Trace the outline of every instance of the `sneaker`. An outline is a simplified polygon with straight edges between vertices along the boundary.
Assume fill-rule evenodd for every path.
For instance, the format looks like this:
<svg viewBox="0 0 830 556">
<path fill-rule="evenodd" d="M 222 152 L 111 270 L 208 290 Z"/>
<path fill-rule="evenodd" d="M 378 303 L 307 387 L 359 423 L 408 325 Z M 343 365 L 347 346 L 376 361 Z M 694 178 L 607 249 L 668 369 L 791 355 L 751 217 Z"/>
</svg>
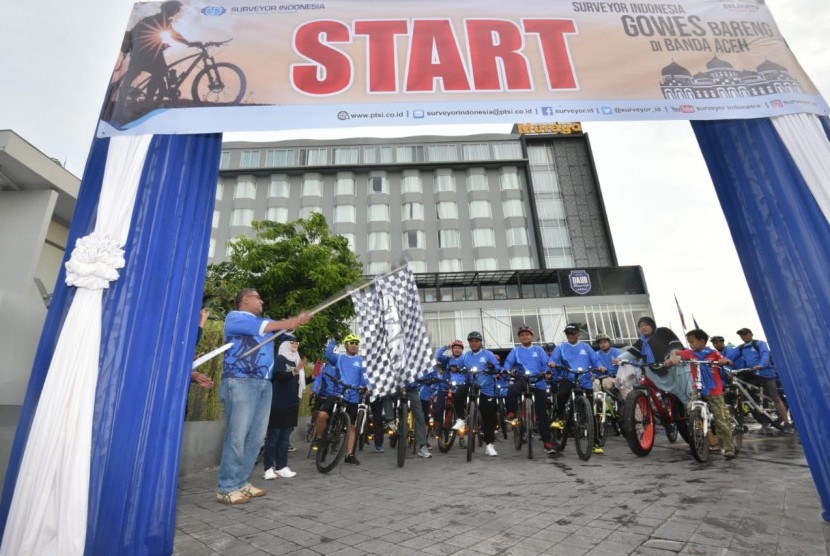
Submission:
<svg viewBox="0 0 830 556">
<path fill-rule="evenodd" d="M 418 449 L 417 455 L 423 458 L 428 459 L 432 457 L 432 455 L 429 450 L 427 446 L 423 445 Z"/>
<path fill-rule="evenodd" d="M 278 476 L 273 467 L 266 469 L 263 476 L 264 481 L 265 480 L 272 480 L 277 478 Z"/>
<path fill-rule="evenodd" d="M 384 451 L 385 451 L 383 446 L 375 446 L 375 452 L 378 453 L 384 453 Z"/>
<path fill-rule="evenodd" d="M 266 492 L 265 490 L 254 486 L 249 483 L 239 489 L 239 492 L 250 498 L 256 497 L 260 497 L 265 496 Z"/>
<path fill-rule="evenodd" d="M 292 471 L 288 466 L 283 468 L 275 471 L 275 476 L 283 478 L 290 478 L 296 476 L 297 473 Z"/>
<path fill-rule="evenodd" d="M 216 496 L 216 500 L 221 503 L 228 505 L 235 505 L 248 503 L 250 501 L 250 497 L 246 495 L 240 490 L 236 490 L 228 493 L 222 493 L 217 490 Z"/>
<path fill-rule="evenodd" d="M 497 456 L 498 454 L 493 444 L 491 443 L 492 444 L 487 444 L 485 448 L 485 455 L 490 456 Z"/>
<path fill-rule="evenodd" d="M 723 454 L 726 459 L 732 459 L 736 457 L 736 453 L 732 450 L 726 450 Z"/>
<path fill-rule="evenodd" d="M 294 452 L 298 449 L 292 445 L 289 444 L 288 450 L 286 451 L 290 452 Z"/>
<path fill-rule="evenodd" d="M 346 464 L 356 465 L 360 465 L 360 463 L 357 459 L 354 454 L 348 454 L 344 460 Z"/>
<path fill-rule="evenodd" d="M 465 421 L 464 420 L 459 418 L 456 421 L 452 428 L 454 429 L 452 430 L 459 430 L 463 429 L 465 425 Z"/>
<path fill-rule="evenodd" d="M 564 430 L 566 425 L 564 421 L 562 420 L 555 420 L 550 424 L 551 428 L 559 430 Z"/>
<path fill-rule="evenodd" d="M 551 442 L 549 441 L 544 443 L 544 450 L 547 454 L 551 454 L 556 452 L 555 445 Z"/>
<path fill-rule="evenodd" d="M 793 433 L 793 426 L 789 423 L 784 423 L 782 430 L 783 433 L 788 434 Z"/>
<path fill-rule="evenodd" d="M 593 449 L 593 454 L 597 454 L 600 455 L 604 454 L 604 449 L 600 446 L 595 446 Z"/>
</svg>

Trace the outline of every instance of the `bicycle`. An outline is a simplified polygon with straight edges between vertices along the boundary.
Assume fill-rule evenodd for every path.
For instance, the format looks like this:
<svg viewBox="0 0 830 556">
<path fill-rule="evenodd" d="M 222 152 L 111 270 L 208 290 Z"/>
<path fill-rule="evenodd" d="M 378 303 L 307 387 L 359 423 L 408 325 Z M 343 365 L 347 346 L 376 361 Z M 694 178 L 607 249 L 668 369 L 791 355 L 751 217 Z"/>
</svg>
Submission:
<svg viewBox="0 0 830 556">
<path fill-rule="evenodd" d="M 240 103 L 246 92 L 247 80 L 243 71 L 233 63 L 217 62 L 208 50 L 230 43 L 230 39 L 225 41 L 190 43 L 191 47 L 198 49 L 197 53 L 189 54 L 169 64 L 164 76 L 149 75 L 130 83 L 123 82 L 118 86 L 124 88 L 119 94 L 124 106 L 129 108 L 142 107 L 154 108 L 166 99 L 174 102 L 180 100 L 185 83 L 195 71 L 191 85 L 190 93 L 193 104 L 197 106 L 214 105 L 234 105 Z M 149 88 L 161 78 L 161 85 L 158 92 Z"/>
<path fill-rule="evenodd" d="M 400 387 L 396 392 L 393 398 L 393 404 L 395 419 L 394 430 L 389 430 L 389 443 L 392 448 L 396 448 L 397 462 L 398 467 L 404 467 L 406 456 L 406 450 L 409 444 L 415 444 L 413 414 L 409 406 L 409 401 L 407 396 L 405 387 Z"/>
<path fill-rule="evenodd" d="M 497 380 L 495 385 L 497 420 L 497 429 L 501 431 L 504 440 L 508 440 L 508 429 L 512 429 L 512 423 L 507 419 L 506 402 L 505 397 L 506 397 L 508 389 L 506 385 Z"/>
<path fill-rule="evenodd" d="M 530 372 L 525 370 L 520 376 L 524 379 L 524 387 L 520 394 L 519 403 L 518 422 L 513 428 L 514 446 L 516 450 L 521 450 L 523 445 L 527 444 L 527 459 L 533 459 L 533 449 L 532 440 L 535 418 L 535 404 L 532 386 L 542 380 L 548 381 L 548 377 L 544 375 L 530 375 Z M 513 372 L 513 376 L 516 377 L 518 373 Z"/>
<path fill-rule="evenodd" d="M 564 408 L 564 414 L 560 415 L 556 404 L 554 404 L 553 421 L 562 420 L 566 425 L 562 428 L 552 428 L 552 439 L 556 452 L 563 451 L 567 443 L 568 434 L 573 437 L 578 457 L 584 461 L 590 460 L 594 443 L 594 424 L 592 404 L 580 383 L 579 376 L 584 374 L 591 373 L 591 369 L 585 370 L 579 368 L 575 370 L 566 369 L 571 373 L 577 375 L 570 393 L 570 397 L 567 401 Z"/>
<path fill-rule="evenodd" d="M 675 442 L 678 434 L 688 443 L 691 437 L 684 404 L 676 395 L 659 389 L 655 383 L 643 374 L 638 376 L 632 390 L 625 399 L 623 407 L 623 433 L 632 452 L 641 457 L 647 456 L 652 450 L 656 434 L 655 425 L 655 415 L 665 429 L 667 439 L 671 442 Z M 659 372 L 665 368 L 661 364 L 643 364 L 623 359 L 620 363 L 621 370 L 625 365 L 635 366 L 639 372 L 646 368 Z"/>
<path fill-rule="evenodd" d="M 370 431 L 375 430 L 371 427 L 368 427 L 369 417 L 368 391 L 362 389 L 359 393 L 359 398 L 354 430 L 356 437 L 356 448 L 362 452 L 365 442 L 372 439 Z"/>
<path fill-rule="evenodd" d="M 595 422 L 595 441 L 597 446 L 604 447 L 611 430 L 617 436 L 622 435 L 622 426 L 620 422 L 620 406 L 619 391 L 614 388 L 608 389 L 603 383 L 602 377 L 598 380 L 595 379 L 595 386 L 593 410 Z"/>
<path fill-rule="evenodd" d="M 709 431 L 714 429 L 714 418 L 708 403 L 703 398 L 702 372 L 698 371 L 697 376 L 693 381 L 693 398 L 689 403 L 688 422 L 691 434 L 689 443 L 693 457 L 700 463 L 707 463 L 709 456 Z M 692 364 L 704 364 L 711 365 L 713 361 L 705 361 L 683 360 L 678 366 L 686 366 Z"/>
<path fill-rule="evenodd" d="M 335 401 L 323 435 L 317 439 L 317 447 L 315 461 L 315 466 L 320 473 L 328 473 L 340 462 L 346 449 L 351 421 L 347 411 L 344 399 L 347 390 L 355 390 L 362 394 L 367 390 L 363 387 L 358 387 L 347 384 L 332 375 L 331 380 L 342 387 L 340 392 L 332 395 Z"/>
<path fill-rule="evenodd" d="M 755 421 L 764 426 L 771 426 L 778 430 L 783 432 L 783 416 L 779 415 L 771 398 L 767 396 L 763 386 L 754 384 L 745 379 L 746 375 L 752 376 L 754 369 L 750 368 L 742 368 L 728 371 L 732 379 L 730 386 L 735 393 L 738 400 L 735 405 L 742 419 L 747 414 L 751 414 Z"/>
</svg>

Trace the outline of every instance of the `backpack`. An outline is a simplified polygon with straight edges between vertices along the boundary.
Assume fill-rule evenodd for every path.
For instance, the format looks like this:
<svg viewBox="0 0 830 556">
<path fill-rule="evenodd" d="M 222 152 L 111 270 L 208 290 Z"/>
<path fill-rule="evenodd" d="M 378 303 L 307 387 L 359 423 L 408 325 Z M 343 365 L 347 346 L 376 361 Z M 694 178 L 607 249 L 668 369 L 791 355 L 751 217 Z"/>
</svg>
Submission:
<svg viewBox="0 0 830 556">
<path fill-rule="evenodd" d="M 759 353 L 760 351 L 757 340 L 753 339 L 751 342 L 750 346 L 746 346 L 745 343 L 738 347 L 739 351 L 739 354 L 742 358 L 743 354 L 743 351 L 745 348 L 750 347 Z M 774 361 L 771 353 L 770 352 L 769 362 L 769 366 L 773 368 L 775 367 Z"/>
</svg>

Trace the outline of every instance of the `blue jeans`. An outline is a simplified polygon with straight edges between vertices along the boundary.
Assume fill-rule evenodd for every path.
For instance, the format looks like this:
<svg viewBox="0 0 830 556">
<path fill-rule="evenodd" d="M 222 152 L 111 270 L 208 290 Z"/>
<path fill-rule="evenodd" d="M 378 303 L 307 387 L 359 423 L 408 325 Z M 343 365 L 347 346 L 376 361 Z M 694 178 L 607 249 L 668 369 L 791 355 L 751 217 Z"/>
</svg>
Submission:
<svg viewBox="0 0 830 556">
<path fill-rule="evenodd" d="M 294 427 L 287 428 L 268 428 L 267 435 L 265 440 L 264 457 L 264 469 L 266 470 L 272 467 L 277 470 L 287 467 L 288 450 L 290 438 Z"/>
<path fill-rule="evenodd" d="M 248 483 L 265 436 L 271 407 L 272 385 L 270 381 L 256 378 L 223 378 L 220 389 L 220 397 L 225 406 L 227 429 L 223 447 L 219 473 L 219 493 L 228 493 L 239 489 Z"/>
</svg>

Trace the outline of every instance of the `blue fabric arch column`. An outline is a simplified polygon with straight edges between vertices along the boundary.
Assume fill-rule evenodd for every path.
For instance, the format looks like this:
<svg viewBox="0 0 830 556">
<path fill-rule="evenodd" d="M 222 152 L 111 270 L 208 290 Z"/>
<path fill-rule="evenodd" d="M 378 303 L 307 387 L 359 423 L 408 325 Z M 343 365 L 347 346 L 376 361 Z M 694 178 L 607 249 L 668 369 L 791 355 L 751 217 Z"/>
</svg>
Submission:
<svg viewBox="0 0 830 556">
<path fill-rule="evenodd" d="M 692 125 L 713 180 L 761 320 L 767 333 L 823 508 L 822 518 L 830 521 L 830 436 L 827 432 L 826 421 L 830 411 L 830 344 L 827 340 L 830 329 L 830 225 L 769 119 L 729 121 L 693 121 Z"/>
<path fill-rule="evenodd" d="M 121 277 L 105 292 L 102 320 L 103 330 L 98 387 L 95 401 L 86 554 L 169 554 L 173 549 L 180 450 L 190 365 L 194 354 L 198 314 L 203 290 L 221 144 L 221 134 L 153 137 L 139 187 Z M 61 273 L 37 353 L 6 478 L 0 512 L 0 522 L 5 525 L 21 458 L 60 327 L 73 294 Z M 109 141 L 95 140 L 87 166 L 70 234 L 70 243 L 92 231 Z"/>
</svg>

